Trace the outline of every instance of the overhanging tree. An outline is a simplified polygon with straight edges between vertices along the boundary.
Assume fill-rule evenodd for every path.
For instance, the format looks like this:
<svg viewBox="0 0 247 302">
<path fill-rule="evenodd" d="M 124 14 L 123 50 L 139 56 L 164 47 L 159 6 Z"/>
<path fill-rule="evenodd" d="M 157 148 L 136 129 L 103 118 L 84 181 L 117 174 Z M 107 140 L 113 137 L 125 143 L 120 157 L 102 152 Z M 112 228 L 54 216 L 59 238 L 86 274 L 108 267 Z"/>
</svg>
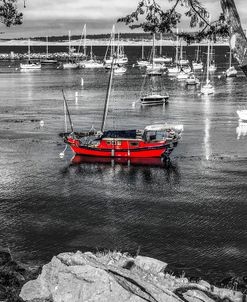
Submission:
<svg viewBox="0 0 247 302">
<path fill-rule="evenodd" d="M 0 0 L 0 23 L 1 23 L 8 27 L 22 24 L 23 19 L 23 15 L 22 12 L 19 12 L 17 6 L 17 0 Z"/>
<path fill-rule="evenodd" d="M 231 43 L 231 47 L 239 63 L 246 75 L 247 75 L 247 41 L 241 26 L 240 19 L 235 4 L 234 0 L 219 0 L 223 11 L 215 21 L 210 22 L 210 18 L 209 13 L 205 7 L 197 0 L 166 0 L 161 2 L 166 4 L 170 7 L 165 10 L 154 0 L 140 0 L 135 10 L 126 16 L 118 19 L 118 22 L 123 22 L 132 29 L 139 28 L 146 32 L 155 33 L 170 33 L 177 27 L 181 20 L 182 15 L 178 11 L 178 7 L 181 6 L 185 9 L 185 16 L 189 18 L 189 24 L 191 28 L 198 29 L 195 33 L 190 32 L 178 34 L 178 35 L 188 42 L 186 43 L 199 42 L 204 38 L 215 40 L 219 37 L 230 37 L 234 43 Z"/>
</svg>

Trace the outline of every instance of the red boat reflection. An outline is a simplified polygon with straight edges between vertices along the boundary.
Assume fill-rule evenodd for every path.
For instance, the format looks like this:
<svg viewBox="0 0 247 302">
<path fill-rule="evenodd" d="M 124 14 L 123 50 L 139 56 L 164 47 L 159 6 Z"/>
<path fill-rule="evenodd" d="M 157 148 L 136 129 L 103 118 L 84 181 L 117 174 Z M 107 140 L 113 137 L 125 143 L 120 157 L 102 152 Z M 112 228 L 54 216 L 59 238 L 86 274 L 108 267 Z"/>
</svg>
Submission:
<svg viewBox="0 0 247 302">
<path fill-rule="evenodd" d="M 167 161 L 162 158 L 119 158 L 100 157 L 86 156 L 76 155 L 72 158 L 71 162 L 74 164 L 92 163 L 113 164 L 129 165 L 142 166 L 153 166 L 166 167 L 167 165 Z"/>
</svg>

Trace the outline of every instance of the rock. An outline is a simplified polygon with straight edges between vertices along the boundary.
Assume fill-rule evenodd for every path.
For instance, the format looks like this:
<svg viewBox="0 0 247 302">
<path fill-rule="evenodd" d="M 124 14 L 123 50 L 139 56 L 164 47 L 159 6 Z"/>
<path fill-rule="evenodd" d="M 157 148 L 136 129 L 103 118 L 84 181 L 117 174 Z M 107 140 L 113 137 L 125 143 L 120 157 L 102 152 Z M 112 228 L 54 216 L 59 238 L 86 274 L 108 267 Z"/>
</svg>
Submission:
<svg viewBox="0 0 247 302">
<path fill-rule="evenodd" d="M 10 253 L 9 253 L 5 251 L 0 251 L 0 266 L 4 265 L 10 261 L 11 261 L 11 257 Z"/>
<path fill-rule="evenodd" d="M 200 285 L 204 287 L 206 288 L 204 289 L 210 290 L 211 289 L 211 285 L 207 282 L 203 280 L 201 280 L 197 283 Z"/>
<path fill-rule="evenodd" d="M 207 296 L 204 292 L 197 290 L 188 290 L 187 292 L 183 293 L 183 297 L 189 302 L 214 302 L 216 301 L 212 299 Z"/>
<path fill-rule="evenodd" d="M 223 301 L 223 299 L 228 299 L 232 302 L 243 302 L 243 295 L 239 292 L 235 292 L 214 287 L 214 292 L 211 291 L 211 285 L 205 281 L 201 281 L 198 283 L 190 283 L 187 278 L 177 278 L 167 273 L 162 273 L 167 263 L 147 257 L 139 256 L 135 258 L 118 252 L 98 253 L 95 255 L 89 252 L 85 253 L 79 251 L 75 253 L 64 253 L 52 258 L 51 262 L 43 266 L 42 272 L 37 279 L 25 283 L 21 290 L 20 296 L 24 301 L 33 302 L 45 302 L 49 301 L 56 302 L 150 302 L 204 302 Z"/>
<path fill-rule="evenodd" d="M 142 270 L 147 271 L 154 274 L 157 274 L 165 270 L 166 266 L 167 268 L 167 263 L 151 258 L 142 256 L 137 256 L 134 261 L 135 265 L 142 269 Z"/>
<path fill-rule="evenodd" d="M 32 268 L 26 267 L 13 260 L 9 252 L 5 251 L 0 251 L 0 301 L 12 302 L 16 302 L 23 301 L 19 296 L 20 290 L 24 283 L 28 281 L 37 277 L 38 268 Z"/>
</svg>

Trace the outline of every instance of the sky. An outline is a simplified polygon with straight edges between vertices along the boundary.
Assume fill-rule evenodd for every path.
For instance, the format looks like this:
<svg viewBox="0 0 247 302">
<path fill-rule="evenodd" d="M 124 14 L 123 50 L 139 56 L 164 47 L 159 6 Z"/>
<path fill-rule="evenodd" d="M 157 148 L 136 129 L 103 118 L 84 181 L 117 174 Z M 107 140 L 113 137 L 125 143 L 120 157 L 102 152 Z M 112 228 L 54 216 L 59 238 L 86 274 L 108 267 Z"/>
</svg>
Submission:
<svg viewBox="0 0 247 302">
<path fill-rule="evenodd" d="M 26 8 L 23 7 L 23 0 L 18 0 L 19 9 L 24 13 L 24 20 L 22 25 L 9 28 L 5 28 L 2 24 L 0 31 L 4 33 L 0 36 L 3 38 L 11 38 L 47 36 L 66 35 L 70 29 L 71 34 L 81 34 L 84 24 L 87 23 L 87 33 L 92 34 L 105 33 L 109 33 L 113 25 L 119 17 L 122 17 L 133 11 L 136 7 L 138 0 L 26 0 Z M 201 3 L 209 10 L 212 15 L 212 20 L 218 16 L 221 10 L 219 0 L 201 0 Z M 235 0 L 236 5 L 239 12 L 243 27 L 247 27 L 247 0 Z M 170 2 L 167 0 L 156 0 L 164 8 L 170 8 L 174 0 Z M 129 28 L 123 24 L 117 24 L 118 27 L 121 32 L 130 32 Z M 180 29 L 187 29 L 188 25 L 184 20 L 180 25 Z"/>
</svg>

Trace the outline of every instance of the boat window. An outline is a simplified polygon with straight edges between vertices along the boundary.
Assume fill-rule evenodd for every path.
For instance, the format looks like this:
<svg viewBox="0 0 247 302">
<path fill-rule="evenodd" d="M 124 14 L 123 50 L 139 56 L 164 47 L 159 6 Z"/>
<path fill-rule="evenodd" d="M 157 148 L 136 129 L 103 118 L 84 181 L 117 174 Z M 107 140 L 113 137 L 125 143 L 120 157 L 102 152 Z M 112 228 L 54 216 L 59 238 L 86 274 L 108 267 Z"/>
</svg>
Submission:
<svg viewBox="0 0 247 302">
<path fill-rule="evenodd" d="M 139 146 L 139 143 L 137 142 L 130 142 L 130 146 Z"/>
<path fill-rule="evenodd" d="M 121 146 L 122 142 L 120 141 L 118 141 L 116 142 L 118 146 Z"/>
<path fill-rule="evenodd" d="M 108 145 L 111 145 L 111 141 L 106 141 L 107 146 Z"/>
</svg>

